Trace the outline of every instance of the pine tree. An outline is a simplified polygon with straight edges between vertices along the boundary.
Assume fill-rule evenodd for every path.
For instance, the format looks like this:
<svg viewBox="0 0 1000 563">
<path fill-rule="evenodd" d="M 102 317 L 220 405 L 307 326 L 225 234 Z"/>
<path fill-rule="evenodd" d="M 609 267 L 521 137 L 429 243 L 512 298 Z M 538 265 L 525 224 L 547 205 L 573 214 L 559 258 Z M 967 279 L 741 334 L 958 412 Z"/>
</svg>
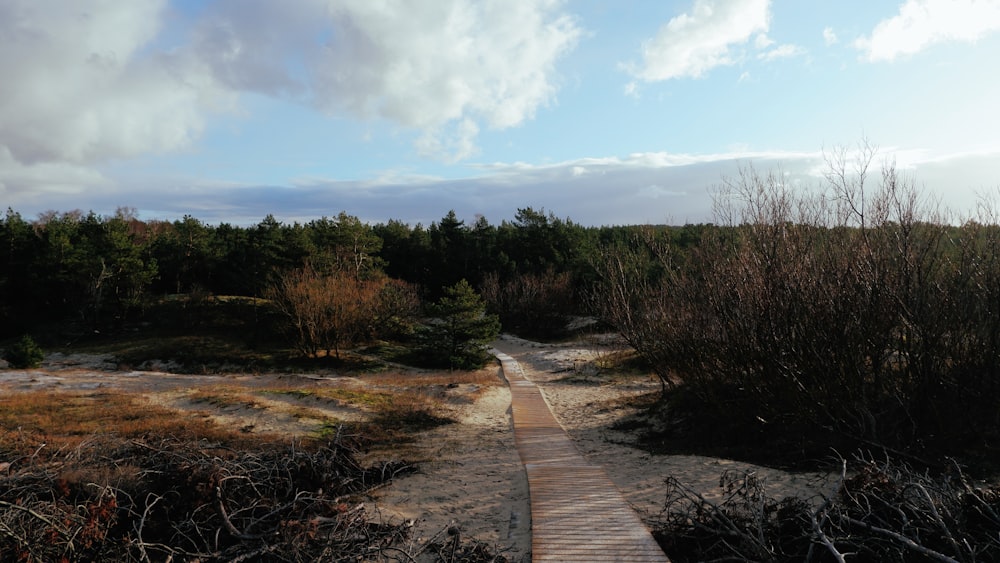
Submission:
<svg viewBox="0 0 1000 563">
<path fill-rule="evenodd" d="M 497 315 L 486 314 L 486 304 L 466 280 L 463 279 L 456 284 L 444 290 L 444 296 L 428 308 L 430 314 L 433 318 L 421 333 L 421 347 L 424 354 L 433 365 L 455 369 L 477 369 L 485 365 L 490 357 L 487 350 L 489 343 L 496 339 L 500 331 L 500 323 Z"/>
<path fill-rule="evenodd" d="M 40 366 L 44 358 L 44 354 L 40 346 L 28 335 L 24 335 L 21 339 L 6 350 L 3 355 L 3 359 L 6 360 L 11 368 L 18 369 L 36 368 Z"/>
</svg>

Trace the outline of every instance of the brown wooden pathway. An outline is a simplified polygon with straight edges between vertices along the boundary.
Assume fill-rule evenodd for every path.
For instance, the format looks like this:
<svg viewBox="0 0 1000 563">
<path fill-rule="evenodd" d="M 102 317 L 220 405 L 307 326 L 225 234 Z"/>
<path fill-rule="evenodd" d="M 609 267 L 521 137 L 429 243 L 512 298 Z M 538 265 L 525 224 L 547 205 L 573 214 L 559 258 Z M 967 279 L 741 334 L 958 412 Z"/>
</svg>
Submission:
<svg viewBox="0 0 1000 563">
<path fill-rule="evenodd" d="M 508 355 L 495 351 L 511 389 L 513 421 L 516 445 L 527 474 L 530 496 L 532 540 L 532 561 L 585 562 L 670 562 L 664 554 L 636 513 L 630 507 L 602 468 L 587 463 L 553 415 L 537 386 L 525 377 L 518 362 Z"/>
</svg>

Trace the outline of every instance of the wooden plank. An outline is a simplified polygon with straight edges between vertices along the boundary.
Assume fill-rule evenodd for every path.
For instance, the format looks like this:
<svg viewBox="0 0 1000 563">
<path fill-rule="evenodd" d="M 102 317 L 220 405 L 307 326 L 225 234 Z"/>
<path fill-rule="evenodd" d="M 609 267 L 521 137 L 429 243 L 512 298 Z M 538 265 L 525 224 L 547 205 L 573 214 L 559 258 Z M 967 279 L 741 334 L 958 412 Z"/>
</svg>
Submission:
<svg viewBox="0 0 1000 563">
<path fill-rule="evenodd" d="M 508 355 L 496 352 L 511 389 L 512 411 L 516 444 L 528 477 L 531 509 L 532 561 L 589 562 L 649 562 L 670 563 L 638 516 L 630 507 L 602 468 L 588 463 L 559 424 L 537 386 L 526 378 L 519 364 Z"/>
</svg>

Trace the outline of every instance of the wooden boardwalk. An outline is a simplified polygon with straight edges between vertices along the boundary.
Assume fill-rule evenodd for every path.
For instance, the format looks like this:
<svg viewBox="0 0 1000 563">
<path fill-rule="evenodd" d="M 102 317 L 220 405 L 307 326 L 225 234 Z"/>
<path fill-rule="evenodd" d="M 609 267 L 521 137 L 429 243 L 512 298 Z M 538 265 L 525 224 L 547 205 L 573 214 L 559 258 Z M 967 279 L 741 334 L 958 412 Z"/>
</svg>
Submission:
<svg viewBox="0 0 1000 563">
<path fill-rule="evenodd" d="M 495 352 L 512 392 L 512 411 L 516 445 L 527 474 L 530 495 L 532 540 L 532 562 L 670 562 L 636 513 L 630 507 L 602 468 L 587 463 L 555 418 L 537 386 L 525 377 L 518 363 L 507 354 Z"/>
</svg>

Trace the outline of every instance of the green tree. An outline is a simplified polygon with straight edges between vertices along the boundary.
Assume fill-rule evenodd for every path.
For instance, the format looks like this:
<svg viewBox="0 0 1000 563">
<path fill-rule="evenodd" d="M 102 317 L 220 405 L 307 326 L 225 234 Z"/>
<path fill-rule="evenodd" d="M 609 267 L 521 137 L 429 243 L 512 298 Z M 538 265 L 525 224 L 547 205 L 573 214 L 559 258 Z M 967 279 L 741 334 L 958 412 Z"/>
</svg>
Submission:
<svg viewBox="0 0 1000 563">
<path fill-rule="evenodd" d="M 186 215 L 181 219 L 165 225 L 155 238 L 152 247 L 153 255 L 156 259 L 164 289 L 172 293 L 186 293 L 199 286 L 206 287 L 210 285 L 213 271 L 220 258 L 213 254 L 211 246 L 212 229 L 190 215 Z"/>
<path fill-rule="evenodd" d="M 31 321 L 38 313 L 36 299 L 37 284 L 31 278 L 31 268 L 38 253 L 38 239 L 31 225 L 9 207 L 5 218 L 0 219 L 0 336 L 12 336 L 30 327 Z"/>
<path fill-rule="evenodd" d="M 17 369 L 36 368 L 40 366 L 44 357 L 43 351 L 33 339 L 28 335 L 24 335 L 20 340 L 5 350 L 3 357 L 9 364 L 11 368 Z"/>
<path fill-rule="evenodd" d="M 258 297 L 266 286 L 280 273 L 302 265 L 306 256 L 310 254 L 310 244 L 301 225 L 284 225 L 269 213 L 265 218 L 248 232 L 249 256 L 253 274 L 252 293 L 254 297 Z"/>
<path fill-rule="evenodd" d="M 316 249 L 316 255 L 312 258 L 313 265 L 321 269 L 335 269 L 339 271 L 352 272 L 356 278 L 361 278 L 378 270 L 382 264 L 377 255 L 382 247 L 383 241 L 374 232 L 372 228 L 365 224 L 358 218 L 342 211 L 335 219 L 324 217 L 306 224 L 306 228 Z"/>
<path fill-rule="evenodd" d="M 84 216 L 78 211 L 60 214 L 49 212 L 42 214 L 34 226 L 39 250 L 28 269 L 32 284 L 31 293 L 18 298 L 32 300 L 43 315 L 58 319 L 72 312 L 96 327 L 108 320 L 122 321 L 131 312 L 143 305 L 145 295 L 158 270 L 155 259 L 150 255 L 149 243 L 143 231 L 143 224 L 135 218 L 134 209 L 120 208 L 113 217 L 104 218 L 92 212 Z"/>
<path fill-rule="evenodd" d="M 144 241 L 137 236 L 134 211 L 122 207 L 113 217 L 103 218 L 90 212 L 80 223 L 78 232 L 80 237 L 74 248 L 75 252 L 69 268 L 77 277 L 77 282 L 89 298 L 84 313 L 96 326 L 105 321 L 103 313 L 108 311 L 115 320 L 120 321 L 131 311 L 139 308 L 142 304 L 149 285 L 158 273 L 157 264 L 151 257 Z"/>
<path fill-rule="evenodd" d="M 218 294 L 252 296 L 258 287 L 257 280 L 257 261 L 253 251 L 253 244 L 251 240 L 251 231 L 228 223 L 222 223 L 215 228 L 210 241 L 210 252 L 218 257 L 217 273 L 211 286 L 212 291 Z"/>
<path fill-rule="evenodd" d="M 85 301 L 86 291 L 74 274 L 78 253 L 76 246 L 79 240 L 82 212 L 77 210 L 63 213 L 49 211 L 41 214 L 33 224 L 37 239 L 37 251 L 28 268 L 30 291 L 17 298 L 25 301 L 34 302 L 35 309 L 43 316 L 61 317 L 73 312 L 82 315 L 86 308 Z"/>
<path fill-rule="evenodd" d="M 427 280 L 431 271 L 435 267 L 431 262 L 431 244 L 429 231 L 418 223 L 414 228 L 397 220 L 390 220 L 387 224 L 377 225 L 373 228 L 373 233 L 383 241 L 378 256 L 388 276 L 422 286 L 427 285 Z"/>
<path fill-rule="evenodd" d="M 471 261 L 469 231 L 463 220 L 459 220 L 452 209 L 448 214 L 437 223 L 432 223 L 429 230 L 431 249 L 430 261 L 432 268 L 428 273 L 427 288 L 431 288 L 435 297 L 440 297 L 442 293 L 435 293 L 432 288 L 443 288 L 452 286 L 460 280 L 470 278 L 470 265 Z"/>
<path fill-rule="evenodd" d="M 445 288 L 443 297 L 427 308 L 432 318 L 420 335 L 422 353 L 433 365 L 455 369 L 477 369 L 485 365 L 490 357 L 487 350 L 489 343 L 496 339 L 500 331 L 500 322 L 497 316 L 486 313 L 486 304 L 467 281 L 463 279 L 453 286 Z"/>
</svg>

